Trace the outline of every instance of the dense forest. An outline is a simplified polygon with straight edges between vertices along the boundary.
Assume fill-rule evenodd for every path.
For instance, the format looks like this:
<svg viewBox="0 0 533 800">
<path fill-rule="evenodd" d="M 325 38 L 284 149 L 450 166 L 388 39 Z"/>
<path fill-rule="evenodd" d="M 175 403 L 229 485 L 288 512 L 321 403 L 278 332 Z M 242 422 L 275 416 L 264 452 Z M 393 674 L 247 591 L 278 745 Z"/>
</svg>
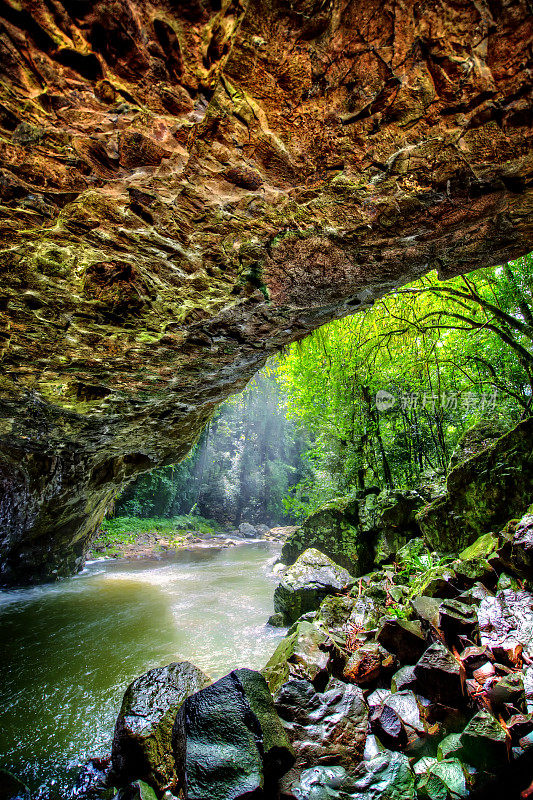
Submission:
<svg viewBox="0 0 533 800">
<path fill-rule="evenodd" d="M 326 499 L 366 487 L 407 488 L 442 476 L 460 436 L 474 424 L 486 421 L 503 431 L 529 413 L 533 397 L 533 258 L 532 254 L 495 268 L 483 269 L 442 283 L 434 272 L 380 300 L 368 309 L 326 325 L 270 362 L 242 393 L 228 400 L 217 412 L 185 462 L 141 475 L 117 500 L 114 511 L 118 515 L 148 517 L 195 513 L 231 526 L 246 521 L 276 524 L 299 521 Z"/>
</svg>

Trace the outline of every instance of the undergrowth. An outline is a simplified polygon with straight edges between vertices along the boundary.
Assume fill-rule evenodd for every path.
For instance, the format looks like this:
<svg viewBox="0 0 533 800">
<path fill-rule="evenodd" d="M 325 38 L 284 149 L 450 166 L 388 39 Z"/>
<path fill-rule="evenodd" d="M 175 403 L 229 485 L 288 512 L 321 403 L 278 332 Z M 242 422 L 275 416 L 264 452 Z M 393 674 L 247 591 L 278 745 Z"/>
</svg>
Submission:
<svg viewBox="0 0 533 800">
<path fill-rule="evenodd" d="M 204 534 L 214 534 L 220 531 L 220 527 L 215 521 L 195 515 L 181 515 L 170 518 L 153 518 L 119 517 L 103 520 L 101 527 L 101 531 L 93 543 L 90 555 L 94 557 L 102 554 L 102 545 L 107 555 L 117 555 L 121 545 L 133 545 L 144 535 L 152 533 L 165 535 L 173 546 L 177 546 L 182 542 L 187 532 L 198 532 Z"/>
</svg>

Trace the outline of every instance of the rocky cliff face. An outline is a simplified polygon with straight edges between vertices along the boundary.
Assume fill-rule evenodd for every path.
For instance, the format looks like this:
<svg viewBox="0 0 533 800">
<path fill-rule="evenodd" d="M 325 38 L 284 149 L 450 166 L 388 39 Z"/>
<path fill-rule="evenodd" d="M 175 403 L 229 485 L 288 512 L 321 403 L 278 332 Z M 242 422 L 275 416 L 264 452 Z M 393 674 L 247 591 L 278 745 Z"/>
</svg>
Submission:
<svg viewBox="0 0 533 800">
<path fill-rule="evenodd" d="M 2 247 L 0 257 L 0 407 L 0 543 L 4 582 L 45 579 L 75 570 L 108 501 L 132 474 L 182 458 L 219 402 L 241 388 L 272 352 L 329 320 L 351 312 L 431 267 L 438 267 L 443 277 L 517 256 L 531 249 L 530 61 L 531 21 L 526 0 L 448 2 L 308 0 L 215 0 L 95 0 L 1 0 L 0 177 Z"/>
</svg>

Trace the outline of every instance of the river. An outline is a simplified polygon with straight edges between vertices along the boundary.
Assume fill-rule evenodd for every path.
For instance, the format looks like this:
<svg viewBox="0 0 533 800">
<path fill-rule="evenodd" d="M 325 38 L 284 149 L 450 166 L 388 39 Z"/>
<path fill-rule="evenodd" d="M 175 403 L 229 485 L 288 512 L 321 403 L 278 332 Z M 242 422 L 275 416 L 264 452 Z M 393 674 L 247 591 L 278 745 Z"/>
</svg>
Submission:
<svg viewBox="0 0 533 800">
<path fill-rule="evenodd" d="M 0 708 L 3 716 L 0 731 L 0 767 L 7 768 L 26 781 L 41 799 L 52 800 L 66 797 L 75 780 L 80 764 L 92 756 L 109 753 L 114 723 L 125 688 L 132 679 L 148 669 L 175 661 L 190 660 L 216 679 L 237 666 L 263 667 L 285 632 L 264 625 L 272 611 L 275 580 L 270 569 L 280 549 L 263 541 L 224 549 L 205 548 L 179 553 L 163 561 L 104 561 L 92 563 L 80 575 L 52 585 L 0 593 Z"/>
</svg>

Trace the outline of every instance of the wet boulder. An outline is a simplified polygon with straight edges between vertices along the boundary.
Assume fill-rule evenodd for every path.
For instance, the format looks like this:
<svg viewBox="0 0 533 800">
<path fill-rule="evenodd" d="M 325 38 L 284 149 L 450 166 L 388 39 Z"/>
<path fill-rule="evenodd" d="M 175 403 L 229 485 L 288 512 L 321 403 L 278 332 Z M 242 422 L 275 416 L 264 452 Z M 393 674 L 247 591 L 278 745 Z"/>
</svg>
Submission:
<svg viewBox="0 0 533 800">
<path fill-rule="evenodd" d="M 533 733 L 533 714 L 514 714 L 507 722 L 507 727 L 513 743 L 517 744 L 520 739 Z"/>
<path fill-rule="evenodd" d="M 401 667 L 392 677 L 391 682 L 391 690 L 394 692 L 401 691 L 407 689 L 414 689 L 416 686 L 416 675 L 414 666 L 410 665 L 406 665 Z"/>
<path fill-rule="evenodd" d="M 377 635 L 377 641 L 388 651 L 396 655 L 401 664 L 412 664 L 418 660 L 426 649 L 427 645 L 420 621 L 409 621 L 396 618 L 390 618 L 383 621 Z"/>
<path fill-rule="evenodd" d="M 500 592 L 494 597 L 486 597 L 480 604 L 477 612 L 479 624 L 481 643 L 490 649 L 498 661 L 515 666 L 523 653 L 529 659 L 533 659 L 533 595 L 525 590 L 517 590 L 508 589 Z"/>
<path fill-rule="evenodd" d="M 358 647 L 347 659 L 343 669 L 343 678 L 351 683 L 355 683 L 361 686 L 367 686 L 375 681 L 384 674 L 389 673 L 389 674 L 397 668 L 398 663 L 393 655 L 389 653 L 376 642 L 372 641 Z"/>
<path fill-rule="evenodd" d="M 270 792 L 278 780 L 294 763 L 294 755 L 286 734 L 275 710 L 272 698 L 264 678 L 260 673 L 247 669 L 239 669 L 187 698 L 178 712 L 173 730 L 172 745 L 177 771 L 187 800 L 237 800 L 241 798 L 262 797 Z"/>
<path fill-rule="evenodd" d="M 349 774 L 343 767 L 337 766 L 315 767 L 305 770 L 298 776 L 293 776 L 291 781 L 287 781 L 282 794 L 283 800 L 347 800 L 352 796 L 347 793 L 352 784 Z"/>
<path fill-rule="evenodd" d="M 373 549 L 370 542 L 362 538 L 359 514 L 360 500 L 352 498 L 345 497 L 334 499 L 323 505 L 308 517 L 300 527 L 288 537 L 282 549 L 281 558 L 283 563 L 292 565 L 307 548 L 315 548 L 356 576 L 363 574 L 371 567 L 373 559 Z"/>
<path fill-rule="evenodd" d="M 296 763 L 295 767 L 297 771 L 314 766 L 337 764 L 351 772 L 363 757 L 367 733 L 368 711 L 361 688 L 331 678 L 323 692 L 318 692 L 310 682 L 299 679 L 292 679 L 283 685 L 275 696 L 275 706 L 296 753 Z"/>
<path fill-rule="evenodd" d="M 282 795 L 282 800 L 414 800 L 414 777 L 405 756 L 385 750 L 377 753 L 371 758 L 366 760 L 359 766 L 354 774 L 349 774 L 344 768 L 336 766 L 316 767 L 303 771 L 298 779 L 294 781 L 289 790 L 285 790 Z"/>
<path fill-rule="evenodd" d="M 523 678 L 520 673 L 511 673 L 502 677 L 493 683 L 486 690 L 486 697 L 495 713 L 501 712 L 506 708 L 512 707 L 519 711 L 525 711 L 525 695 Z"/>
<path fill-rule="evenodd" d="M 355 600 L 353 608 L 346 624 L 347 629 L 354 629 L 367 632 L 374 631 L 378 628 L 382 618 L 386 613 L 385 608 L 372 598 L 365 594 Z"/>
<path fill-rule="evenodd" d="M 31 797 L 29 789 L 25 784 L 14 775 L 6 770 L 0 769 L 0 800 L 30 800 Z"/>
<path fill-rule="evenodd" d="M 336 596 L 330 595 L 323 600 L 318 611 L 317 620 L 323 623 L 329 631 L 341 631 L 346 625 L 357 603 L 357 599 L 347 596 Z"/>
<path fill-rule="evenodd" d="M 469 791 L 463 766 L 457 758 L 451 758 L 441 761 L 434 758 L 426 757 L 414 765 L 414 772 L 419 776 L 416 787 L 418 800 L 458 800 L 469 797 Z"/>
<path fill-rule="evenodd" d="M 433 569 L 429 574 L 428 578 L 422 589 L 423 595 L 431 597 L 450 598 L 456 597 L 459 593 L 461 588 L 458 578 L 454 570 L 444 565 Z"/>
<path fill-rule="evenodd" d="M 412 753 L 420 750 L 424 746 L 426 731 L 422 708 L 416 695 L 411 690 L 400 690 L 402 691 L 384 693 L 380 703 L 373 707 L 370 719 L 372 731 L 385 746 L 394 749 L 408 749 Z"/>
<path fill-rule="evenodd" d="M 411 607 L 415 615 L 422 623 L 424 629 L 427 630 L 431 628 L 438 628 L 439 622 L 439 610 L 443 599 L 431 597 L 424 595 L 420 595 L 412 598 L 410 602 Z"/>
<path fill-rule="evenodd" d="M 385 750 L 384 751 L 370 759 L 361 763 L 354 773 L 351 786 L 347 792 L 347 799 L 354 800 L 412 800 L 416 797 L 415 786 L 415 777 L 410 765 L 408 757 L 402 753 Z"/>
<path fill-rule="evenodd" d="M 451 599 L 443 602 L 439 608 L 439 627 L 444 633 L 447 641 L 452 642 L 458 636 L 463 634 L 471 638 L 477 632 L 478 621 L 475 608 L 457 599 Z"/>
<path fill-rule="evenodd" d="M 426 650 L 415 666 L 415 671 L 418 691 L 425 697 L 443 705 L 457 707 L 463 701 L 463 695 L 460 665 L 449 650 L 440 643 L 435 643 Z"/>
<path fill-rule="evenodd" d="M 437 759 L 440 760 L 451 758 L 460 758 L 462 753 L 461 734 L 457 733 L 451 733 L 442 739 L 437 748 Z"/>
<path fill-rule="evenodd" d="M 270 616 L 267 622 L 268 626 L 280 628 L 286 627 L 284 615 L 280 612 L 276 612 Z"/>
<path fill-rule="evenodd" d="M 407 739 L 406 733 L 401 719 L 394 709 L 386 703 L 373 708 L 370 718 L 371 730 L 385 746 L 395 749 L 399 749 L 405 746 Z"/>
<path fill-rule="evenodd" d="M 469 722 L 461 735 L 460 741 L 464 758 L 468 763 L 477 768 L 492 773 L 496 773 L 500 767 L 508 761 L 507 739 L 506 732 L 502 726 L 488 711 L 482 710 L 477 713 Z"/>
<path fill-rule="evenodd" d="M 112 782 L 119 787 L 138 779 L 143 780 L 158 791 L 177 786 L 177 776 L 171 746 L 172 729 L 177 712 L 186 698 L 209 684 L 210 680 L 202 671 L 187 661 L 150 670 L 133 681 L 126 690 L 115 727 L 112 749 Z"/>
<path fill-rule="evenodd" d="M 300 621 L 294 626 L 280 643 L 262 672 L 273 694 L 292 676 L 303 677 L 319 687 L 324 686 L 328 679 L 328 667 L 330 660 L 330 642 L 327 630 L 321 625 L 305 621 Z"/>
<path fill-rule="evenodd" d="M 460 659 L 468 673 L 472 673 L 476 670 L 483 667 L 486 663 L 495 660 L 490 650 L 485 646 L 478 646 L 472 645 L 463 649 L 460 654 Z"/>
<path fill-rule="evenodd" d="M 283 613 L 285 621 L 290 624 L 309 611 L 316 611 L 324 598 L 328 595 L 337 594 L 348 590 L 354 583 L 354 579 L 347 570 L 335 563 L 327 556 L 315 549 L 311 548 L 304 551 L 292 566 L 288 568 L 274 594 L 274 606 L 275 612 Z"/>
<path fill-rule="evenodd" d="M 109 779 L 110 775 L 111 759 L 110 755 L 103 757 L 95 757 L 84 764 L 77 777 L 75 785 L 72 791 L 72 797 L 81 800 L 113 800 L 116 791 L 110 784 Z M 2 796 L 0 791 L 0 799 Z"/>
</svg>

